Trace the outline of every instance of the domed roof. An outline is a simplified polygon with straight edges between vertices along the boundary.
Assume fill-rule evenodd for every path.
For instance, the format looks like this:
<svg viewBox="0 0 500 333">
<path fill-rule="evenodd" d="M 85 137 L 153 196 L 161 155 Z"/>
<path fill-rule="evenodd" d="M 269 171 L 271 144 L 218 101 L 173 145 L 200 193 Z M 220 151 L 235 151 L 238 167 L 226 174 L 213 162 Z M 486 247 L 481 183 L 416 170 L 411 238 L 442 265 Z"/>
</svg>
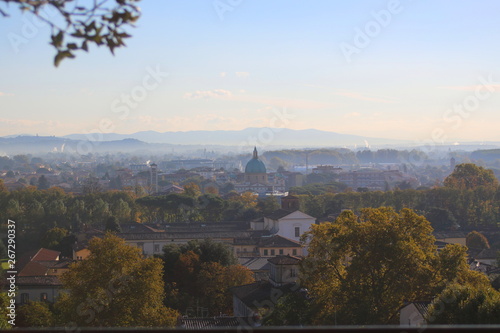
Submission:
<svg viewBox="0 0 500 333">
<path fill-rule="evenodd" d="M 266 173 L 266 168 L 263 162 L 258 159 L 258 154 L 256 148 L 254 148 L 253 157 L 247 164 L 245 168 L 245 173 L 254 173 L 252 174 L 259 173 Z"/>
</svg>

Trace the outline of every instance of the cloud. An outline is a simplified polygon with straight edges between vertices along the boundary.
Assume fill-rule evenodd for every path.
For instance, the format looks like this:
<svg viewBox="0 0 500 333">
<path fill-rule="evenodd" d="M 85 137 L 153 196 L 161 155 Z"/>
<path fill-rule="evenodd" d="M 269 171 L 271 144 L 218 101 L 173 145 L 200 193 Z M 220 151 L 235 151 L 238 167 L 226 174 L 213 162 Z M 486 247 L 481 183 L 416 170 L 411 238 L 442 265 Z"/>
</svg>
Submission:
<svg viewBox="0 0 500 333">
<path fill-rule="evenodd" d="M 222 89 L 213 89 L 215 90 L 201 91 L 196 91 L 192 93 L 188 93 L 184 94 L 183 98 L 186 99 L 201 99 L 222 98 L 226 98 L 231 97 L 232 93 L 230 91 Z"/>
<path fill-rule="evenodd" d="M 356 112 L 352 112 L 350 113 L 346 114 L 345 113 L 344 118 L 350 119 L 348 118 L 355 118 L 360 117 L 360 113 Z"/>
<path fill-rule="evenodd" d="M 248 72 L 237 72 L 235 73 L 237 77 L 244 78 L 248 77 L 251 74 Z"/>
<path fill-rule="evenodd" d="M 55 120 L 48 120 L 26 119 L 18 119 L 0 118 L 0 127 L 2 130 L 2 135 L 6 135 L 24 133 L 40 133 L 41 130 L 52 135 L 57 135 L 62 131 L 67 134 L 73 132 L 81 132 L 81 124 L 73 122 L 69 123 Z"/>
<path fill-rule="evenodd" d="M 135 117 L 131 117 L 128 122 L 126 131 L 151 130 L 155 130 L 160 132 L 169 131 L 211 130 L 240 130 L 249 127 L 270 127 L 269 114 L 251 114 L 246 117 L 231 116 L 227 117 L 213 113 L 204 114 L 203 112 L 193 115 L 166 117 L 143 116 Z M 243 112 L 237 112 L 240 114 Z"/>
<path fill-rule="evenodd" d="M 225 72 L 221 72 L 220 75 L 220 77 L 226 77 L 227 73 Z"/>
<path fill-rule="evenodd" d="M 500 84 L 491 84 L 489 85 L 482 85 L 462 86 L 445 86 L 437 87 L 438 89 L 442 89 L 460 91 L 475 91 L 478 89 L 485 88 L 491 91 L 492 90 L 500 91 Z"/>
<path fill-rule="evenodd" d="M 373 102 L 380 103 L 395 103 L 395 101 L 387 98 L 383 98 L 376 96 L 370 96 L 365 94 L 357 93 L 359 92 L 354 92 L 343 90 L 342 90 L 338 92 L 337 91 L 336 95 L 354 99 Z"/>
<path fill-rule="evenodd" d="M 0 96 L 13 96 L 15 95 L 11 93 L 1 92 L 0 90 Z"/>
<path fill-rule="evenodd" d="M 245 91 L 240 90 L 238 94 L 231 96 L 231 101 L 246 103 L 253 103 L 262 105 L 267 106 L 271 106 L 281 108 L 285 107 L 299 109 L 325 109 L 330 108 L 335 106 L 335 104 L 303 99 L 281 98 L 270 98 L 266 96 L 249 94 Z"/>
</svg>

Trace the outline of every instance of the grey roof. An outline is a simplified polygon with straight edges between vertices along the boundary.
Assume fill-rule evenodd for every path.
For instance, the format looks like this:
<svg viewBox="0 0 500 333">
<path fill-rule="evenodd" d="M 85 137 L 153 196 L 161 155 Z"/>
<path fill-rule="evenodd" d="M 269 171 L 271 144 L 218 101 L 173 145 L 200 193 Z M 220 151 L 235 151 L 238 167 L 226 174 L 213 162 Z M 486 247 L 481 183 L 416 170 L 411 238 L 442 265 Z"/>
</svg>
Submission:
<svg viewBox="0 0 500 333">
<path fill-rule="evenodd" d="M 180 327 L 188 329 L 205 329 L 225 327 L 237 327 L 242 325 L 246 325 L 243 318 L 235 317 L 207 317 L 203 318 L 184 318 L 180 319 Z"/>
<path fill-rule="evenodd" d="M 458 231 L 449 231 L 445 232 L 434 232 L 433 235 L 434 235 L 436 239 L 453 238 L 466 238 L 466 234 L 464 232 Z"/>
<path fill-rule="evenodd" d="M 270 269 L 270 265 L 267 257 L 240 257 L 241 258 L 238 258 L 239 263 L 244 266 L 253 271 L 260 271 L 265 270 L 269 271 Z"/>
<path fill-rule="evenodd" d="M 479 259 L 496 259 L 499 255 L 499 251 L 492 249 L 484 249 L 474 258 Z"/>
<path fill-rule="evenodd" d="M 62 285 L 60 281 L 58 276 L 18 276 L 16 279 L 16 284 L 19 286 L 60 286 Z"/>
<path fill-rule="evenodd" d="M 449 243 L 441 241 L 435 241 L 434 244 L 435 245 L 439 248 L 443 248 L 447 245 L 452 243 Z"/>
<path fill-rule="evenodd" d="M 413 303 L 421 315 L 425 318 L 427 317 L 428 312 L 431 302 L 427 301 L 421 301 L 419 302 L 413 302 Z"/>
<path fill-rule="evenodd" d="M 234 239 L 233 244 L 234 245 L 256 245 L 259 243 L 259 239 L 257 238 L 237 238 L 239 239 Z"/>
<path fill-rule="evenodd" d="M 229 222 L 216 222 L 218 223 L 211 222 L 206 223 L 172 223 L 164 224 L 161 226 L 163 232 L 195 232 L 218 231 L 243 230 L 249 230 L 249 224 L 244 222 L 237 222 L 233 223 Z"/>
<path fill-rule="evenodd" d="M 275 235 L 271 237 L 265 237 L 261 238 L 258 244 L 259 247 L 272 247 L 281 248 L 298 247 L 298 248 L 302 247 L 300 243 L 300 242 L 283 237 L 279 235 Z"/>
<path fill-rule="evenodd" d="M 126 224 L 121 224 L 121 229 L 122 229 L 121 233 L 144 233 L 159 232 L 163 231 L 146 225 L 141 223 L 128 223 Z"/>
<path fill-rule="evenodd" d="M 278 209 L 266 217 L 273 220 L 278 220 L 291 214 L 292 212 L 288 210 L 282 209 Z"/>
<path fill-rule="evenodd" d="M 267 231 L 242 231 L 238 230 L 234 231 L 209 231 L 211 230 L 201 231 L 196 232 L 166 232 L 144 233 L 119 233 L 118 236 L 126 240 L 157 240 L 186 239 L 225 238 L 244 238 L 257 237 L 265 233 Z"/>
<path fill-rule="evenodd" d="M 301 260 L 301 258 L 288 255 L 279 255 L 268 259 L 269 262 L 275 265 L 297 265 Z"/>
</svg>

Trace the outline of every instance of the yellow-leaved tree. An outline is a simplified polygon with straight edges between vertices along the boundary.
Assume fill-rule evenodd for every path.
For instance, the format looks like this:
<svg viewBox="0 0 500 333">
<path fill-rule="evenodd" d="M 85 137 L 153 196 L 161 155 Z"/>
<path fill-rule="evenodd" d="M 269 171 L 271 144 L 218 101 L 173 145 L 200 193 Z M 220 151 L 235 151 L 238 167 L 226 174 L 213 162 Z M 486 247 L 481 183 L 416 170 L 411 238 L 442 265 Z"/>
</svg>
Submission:
<svg viewBox="0 0 500 333">
<path fill-rule="evenodd" d="M 373 324 L 398 324 L 398 309 L 407 301 L 429 301 L 450 283 L 455 282 L 461 284 L 482 284 L 488 281 L 481 273 L 470 271 L 465 262 L 465 248 L 458 245 L 449 245 L 438 254 L 430 224 L 425 218 L 406 208 L 398 212 L 391 208 L 363 208 L 359 217 L 350 211 L 344 211 L 334 222 L 315 225 L 306 237 L 310 237 L 309 253 L 301 267 L 301 283 L 308 289 L 311 302 L 310 306 L 314 308 L 313 317 L 309 320 L 314 324 Z"/>
<path fill-rule="evenodd" d="M 164 298 L 163 265 L 161 259 L 155 258 L 143 258 L 139 249 L 125 244 L 124 240 L 111 234 L 107 234 L 104 238 L 93 238 L 89 244 L 90 255 L 87 259 L 72 265 L 69 271 L 61 276 L 63 288 L 69 292 L 62 295 L 54 306 L 59 314 L 59 324 L 69 328 L 78 327 L 174 327 L 179 313 L 163 305 Z"/>
</svg>

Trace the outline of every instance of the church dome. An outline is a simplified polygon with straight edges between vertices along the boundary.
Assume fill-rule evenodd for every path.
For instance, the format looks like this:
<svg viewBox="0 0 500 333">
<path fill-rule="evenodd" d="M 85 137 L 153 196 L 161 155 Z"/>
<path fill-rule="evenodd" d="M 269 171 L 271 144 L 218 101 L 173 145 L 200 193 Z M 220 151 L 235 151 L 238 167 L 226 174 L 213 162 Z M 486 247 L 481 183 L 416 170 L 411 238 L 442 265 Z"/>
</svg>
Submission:
<svg viewBox="0 0 500 333">
<path fill-rule="evenodd" d="M 261 173 L 266 173 L 266 168 L 263 162 L 258 159 L 258 156 L 256 148 L 254 148 L 253 157 L 246 165 L 245 169 L 245 173 L 250 173 L 254 174 Z"/>
</svg>

